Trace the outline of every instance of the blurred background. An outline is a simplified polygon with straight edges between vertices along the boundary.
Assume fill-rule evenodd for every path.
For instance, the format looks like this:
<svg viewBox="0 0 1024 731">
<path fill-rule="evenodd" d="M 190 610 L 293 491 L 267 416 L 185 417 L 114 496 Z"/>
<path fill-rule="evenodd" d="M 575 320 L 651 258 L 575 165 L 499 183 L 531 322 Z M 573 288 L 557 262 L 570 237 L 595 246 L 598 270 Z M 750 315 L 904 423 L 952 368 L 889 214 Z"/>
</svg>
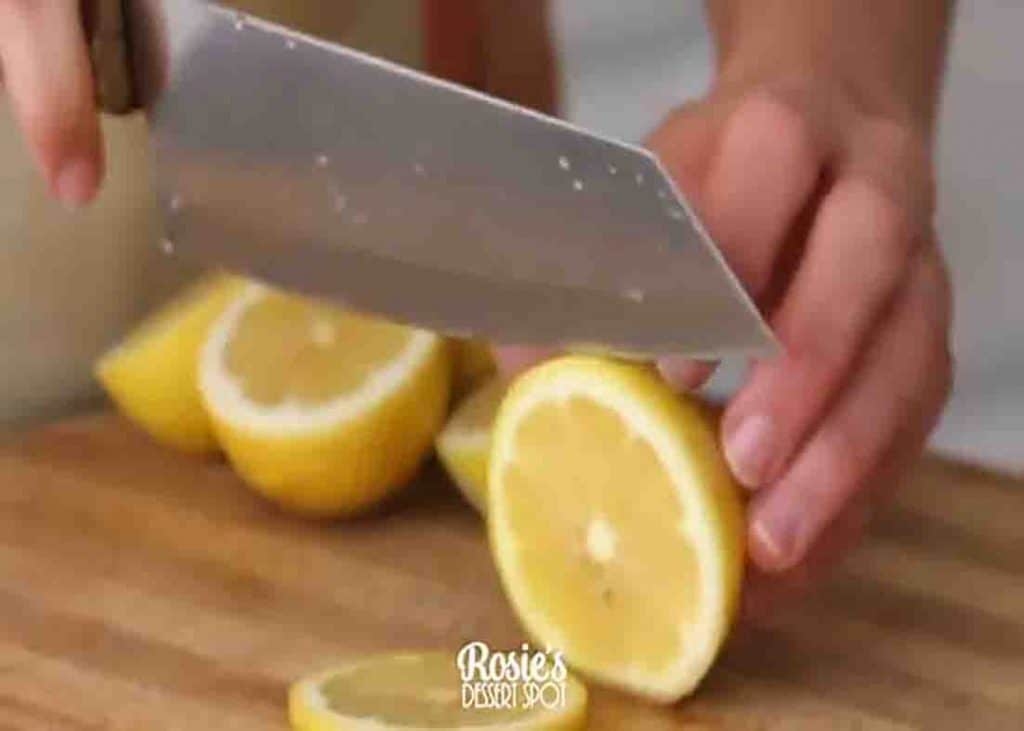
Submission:
<svg viewBox="0 0 1024 731">
<path fill-rule="evenodd" d="M 1024 286 L 1024 242 L 1024 156 L 1021 152 L 1021 132 L 1024 128 L 1024 65 L 1020 61 L 1020 36 L 1024 28 L 1024 3 L 1007 0 L 960 2 L 949 67 L 938 149 L 940 190 L 939 229 L 953 273 L 956 296 L 955 346 L 958 374 L 954 397 L 932 442 L 938 451 L 1008 471 L 1024 473 Z M 157 253 L 158 225 L 154 215 L 144 123 L 140 119 L 106 120 L 110 178 L 97 206 L 73 215 L 48 201 L 15 132 L 5 103 L 0 101 L 0 194 L 0 303 L 0 425 L 16 427 L 90 407 L 98 397 L 89 372 L 95 357 L 192 272 Z M 632 0 L 627 13 L 616 0 L 552 0 L 550 22 L 561 72 L 562 115 L 581 125 L 630 141 L 639 141 L 667 110 L 708 88 L 710 49 L 698 0 Z M 419 3 L 414 0 L 246 0 L 236 3 L 246 9 L 413 66 L 421 66 L 423 57 Z M 736 380 L 737 368 L 729 368 L 716 382 L 715 389 L 726 392 Z"/>
</svg>

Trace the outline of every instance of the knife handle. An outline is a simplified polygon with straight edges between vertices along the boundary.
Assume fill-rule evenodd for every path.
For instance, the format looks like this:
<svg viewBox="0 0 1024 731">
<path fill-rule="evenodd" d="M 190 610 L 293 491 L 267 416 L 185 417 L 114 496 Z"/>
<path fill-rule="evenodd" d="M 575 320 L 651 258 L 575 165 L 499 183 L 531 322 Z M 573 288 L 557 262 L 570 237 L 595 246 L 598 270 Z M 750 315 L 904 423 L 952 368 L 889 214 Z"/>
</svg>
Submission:
<svg viewBox="0 0 1024 731">
<path fill-rule="evenodd" d="M 82 16 L 96 88 L 97 106 L 105 112 L 116 115 L 129 114 L 138 108 L 134 91 L 130 60 L 129 34 L 126 3 L 133 0 L 81 0 Z"/>
</svg>

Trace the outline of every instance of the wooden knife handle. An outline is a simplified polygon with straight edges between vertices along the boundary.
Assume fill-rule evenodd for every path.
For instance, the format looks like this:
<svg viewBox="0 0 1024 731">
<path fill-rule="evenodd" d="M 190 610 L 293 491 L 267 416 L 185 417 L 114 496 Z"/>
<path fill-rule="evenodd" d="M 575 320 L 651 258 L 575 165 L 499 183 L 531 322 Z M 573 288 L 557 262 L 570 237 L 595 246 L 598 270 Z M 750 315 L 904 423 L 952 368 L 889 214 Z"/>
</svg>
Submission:
<svg viewBox="0 0 1024 731">
<path fill-rule="evenodd" d="M 139 108 L 134 91 L 130 60 L 129 31 L 125 4 L 132 0 L 82 0 L 82 15 L 96 87 L 97 103 L 100 109 L 110 114 L 121 115 L 129 114 Z"/>
</svg>

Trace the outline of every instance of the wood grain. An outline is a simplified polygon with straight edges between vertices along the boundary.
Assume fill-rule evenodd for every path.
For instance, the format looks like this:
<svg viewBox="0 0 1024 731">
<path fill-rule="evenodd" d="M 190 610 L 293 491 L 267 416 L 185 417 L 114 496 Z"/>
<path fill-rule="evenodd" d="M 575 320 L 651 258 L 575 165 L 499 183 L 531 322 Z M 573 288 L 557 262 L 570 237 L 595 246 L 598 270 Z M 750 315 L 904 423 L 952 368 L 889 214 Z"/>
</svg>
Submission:
<svg viewBox="0 0 1024 731">
<path fill-rule="evenodd" d="M 480 522 L 433 469 L 378 515 L 345 523 L 309 523 L 281 514 L 249 493 L 222 463 L 181 457 L 159 448 L 115 416 L 98 415 L 17 436 L 0 443 L 0 729 L 285 729 L 284 694 L 290 680 L 355 653 L 412 647 L 453 649 L 473 638 L 508 647 L 523 638 L 493 572 Z M 893 508 L 878 518 L 871 538 L 809 603 L 760 626 L 739 631 L 698 695 L 674 707 L 656 708 L 608 691 L 593 689 L 592 729 L 1024 729 L 1024 484 L 933 459 L 922 463 Z"/>
</svg>

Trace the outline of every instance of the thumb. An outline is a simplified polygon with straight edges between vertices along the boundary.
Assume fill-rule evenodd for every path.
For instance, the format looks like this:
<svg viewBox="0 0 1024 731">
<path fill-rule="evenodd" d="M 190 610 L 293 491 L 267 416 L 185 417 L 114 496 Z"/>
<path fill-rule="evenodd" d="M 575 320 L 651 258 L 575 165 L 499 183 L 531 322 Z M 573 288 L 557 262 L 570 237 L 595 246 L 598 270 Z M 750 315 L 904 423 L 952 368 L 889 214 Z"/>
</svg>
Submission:
<svg viewBox="0 0 1024 731">
<path fill-rule="evenodd" d="M 99 124 L 95 108 L 93 80 L 77 0 L 49 0 L 45 2 L 0 2 L 0 62 L 3 68 L 4 83 L 9 93 L 13 110 L 38 166 L 57 197 L 68 206 L 83 205 L 93 198 L 98 188 L 103 166 Z"/>
</svg>

